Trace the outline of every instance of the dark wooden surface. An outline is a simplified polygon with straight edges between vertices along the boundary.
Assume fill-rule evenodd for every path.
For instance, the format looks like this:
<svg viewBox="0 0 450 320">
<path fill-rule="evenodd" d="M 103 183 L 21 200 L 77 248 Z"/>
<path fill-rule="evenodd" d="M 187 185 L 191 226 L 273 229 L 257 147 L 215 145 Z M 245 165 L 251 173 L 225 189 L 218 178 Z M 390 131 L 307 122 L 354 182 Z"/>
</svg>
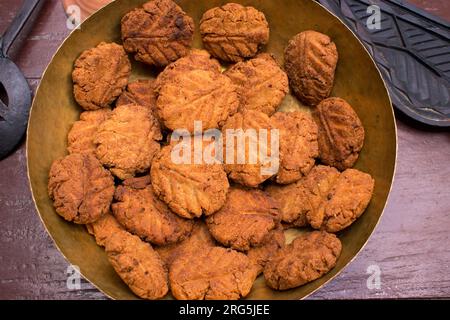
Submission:
<svg viewBox="0 0 450 320">
<path fill-rule="evenodd" d="M 397 113 L 398 137 L 399 142 L 397 170 L 391 195 L 382 219 L 367 245 L 351 264 L 335 279 L 312 295 L 310 299 L 397 298 L 450 298 L 450 131 L 427 128 L 412 122 Z M 23 143 L 11 156 L 0 162 L 0 299 L 105 299 L 104 295 L 83 280 L 80 290 L 68 290 L 66 284 L 68 263 L 57 250 L 40 221 L 32 200 L 27 180 L 25 148 Z M 49 0 L 18 56 L 14 57 L 25 74 L 34 91 L 45 68 L 57 48 L 70 31 L 65 28 L 65 16 L 59 0 Z M 14 0 L 0 0 L 0 33 L 9 24 L 21 2 Z M 368 289 L 366 284 L 368 279 L 367 268 L 376 264 L 381 270 L 381 289 Z M 422 1 L 422 6 L 440 14 L 449 17 L 447 1 Z"/>
</svg>

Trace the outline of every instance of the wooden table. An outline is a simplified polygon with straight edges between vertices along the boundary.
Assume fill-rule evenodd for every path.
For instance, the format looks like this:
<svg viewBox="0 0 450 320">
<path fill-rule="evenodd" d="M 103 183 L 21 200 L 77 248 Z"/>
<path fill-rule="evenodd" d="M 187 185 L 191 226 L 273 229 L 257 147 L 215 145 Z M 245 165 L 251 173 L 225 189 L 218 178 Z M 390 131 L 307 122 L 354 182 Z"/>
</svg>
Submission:
<svg viewBox="0 0 450 320">
<path fill-rule="evenodd" d="M 365 248 L 349 266 L 335 279 L 309 298 L 313 299 L 392 298 L 450 298 L 450 131 L 431 129 L 412 122 L 397 113 L 398 137 L 399 142 L 397 170 L 391 195 L 382 220 Z M 12 155 L 0 162 L 0 299 L 105 299 L 106 297 L 86 281 L 82 281 L 81 290 L 68 290 L 66 284 L 68 263 L 57 250 L 42 224 L 35 209 L 29 189 L 26 171 L 25 147 L 23 143 Z M 27 77 L 32 88 L 35 89 L 46 66 L 62 41 L 68 35 L 63 8 L 59 0 L 49 0 L 32 32 L 27 39 L 20 56 L 14 57 Z M 0 32 L 4 31 L 20 5 L 20 1 L 0 1 Z M 381 271 L 381 289 L 367 289 L 367 267 L 377 265 Z M 419 1 L 415 2 L 448 18 L 450 13 L 444 9 L 446 1 Z"/>
</svg>

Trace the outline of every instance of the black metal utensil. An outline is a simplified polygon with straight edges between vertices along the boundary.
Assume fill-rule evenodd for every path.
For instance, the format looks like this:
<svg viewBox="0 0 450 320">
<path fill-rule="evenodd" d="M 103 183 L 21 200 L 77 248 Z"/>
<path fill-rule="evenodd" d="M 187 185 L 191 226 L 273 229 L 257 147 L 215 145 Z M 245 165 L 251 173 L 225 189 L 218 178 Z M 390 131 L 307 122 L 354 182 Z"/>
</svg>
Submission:
<svg viewBox="0 0 450 320">
<path fill-rule="evenodd" d="M 45 0 L 24 0 L 23 5 L 18 14 L 2 37 L 0 37 L 0 159 L 6 157 L 21 140 L 26 129 L 31 101 L 31 91 L 27 81 L 23 74 L 14 62 L 9 58 L 8 53 L 16 40 L 23 36 L 26 31 L 26 25 L 42 6 Z"/>
<path fill-rule="evenodd" d="M 403 113 L 415 120 L 432 126 L 450 128 L 450 23 L 417 8 L 403 0 L 316 0 L 337 15 L 355 32 L 374 58 L 388 87 L 394 106 Z M 371 29 L 366 25 L 370 14 L 366 8 L 373 5 L 378 6 L 381 20 L 379 29 Z"/>
</svg>

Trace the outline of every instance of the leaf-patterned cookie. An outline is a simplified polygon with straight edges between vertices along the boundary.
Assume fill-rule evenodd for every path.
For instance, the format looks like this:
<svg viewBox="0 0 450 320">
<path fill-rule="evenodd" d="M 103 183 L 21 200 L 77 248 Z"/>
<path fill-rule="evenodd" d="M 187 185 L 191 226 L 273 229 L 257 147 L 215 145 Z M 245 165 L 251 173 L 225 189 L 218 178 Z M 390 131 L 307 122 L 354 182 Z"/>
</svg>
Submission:
<svg viewBox="0 0 450 320">
<path fill-rule="evenodd" d="M 304 112 L 294 111 L 296 112 L 277 112 L 271 118 L 274 127 L 280 130 L 280 167 L 275 179 L 277 183 L 284 184 L 292 183 L 307 175 L 314 165 L 315 161 L 319 154 L 318 141 L 318 128 L 312 117 Z"/>
<path fill-rule="evenodd" d="M 85 110 L 90 111 L 99 109 L 109 107 L 112 103 L 123 91 L 127 85 L 129 77 L 131 73 L 131 64 L 123 47 L 115 43 L 106 43 L 102 42 L 96 47 L 84 51 L 75 62 L 72 74 L 72 78 L 74 86 L 73 91 L 74 97 L 78 104 Z"/>
<path fill-rule="evenodd" d="M 279 220 L 279 212 L 277 202 L 268 194 L 263 191 L 255 189 L 246 189 L 234 187 L 228 193 L 226 202 L 222 209 L 211 216 L 207 218 L 207 224 L 210 231 L 213 236 L 217 241 L 226 246 L 241 251 L 246 251 L 253 247 L 261 245 L 264 241 L 269 232 L 277 227 Z"/>
<path fill-rule="evenodd" d="M 198 49 L 191 49 L 188 55 L 185 56 L 168 65 L 157 77 L 155 85 L 155 92 L 159 92 L 163 84 L 172 79 L 178 74 L 188 72 L 186 71 L 199 70 L 212 71 L 217 73 L 221 73 L 221 65 L 216 59 L 212 58 L 208 52 L 204 50 Z"/>
<path fill-rule="evenodd" d="M 114 184 L 114 180 L 112 176 L 91 153 L 74 153 L 62 158 L 54 161 L 50 169 L 48 185 L 48 193 L 58 214 L 68 221 L 80 224 L 92 223 L 108 212 L 115 189 Z"/>
<path fill-rule="evenodd" d="M 68 135 L 68 145 L 67 149 L 69 153 L 79 153 L 88 152 L 95 153 L 96 146 L 94 143 L 94 137 L 101 123 L 102 123 L 110 117 L 111 113 L 111 109 L 107 108 L 102 108 L 102 109 L 91 111 L 86 111 L 80 114 L 80 120 L 76 121 L 73 125 Z"/>
<path fill-rule="evenodd" d="M 193 40 L 194 26 L 193 19 L 186 14 L 176 3 L 170 0 L 154 0 L 143 4 L 142 8 L 135 9 L 124 16 L 121 23 L 122 35 L 125 50 L 130 53 L 134 53 L 136 60 L 152 65 L 159 66 L 165 66 L 183 56 L 187 54 Z"/>
<path fill-rule="evenodd" d="M 166 205 L 166 204 L 157 198 L 150 183 L 150 176 L 136 178 L 132 178 L 124 181 L 123 184 L 117 187 L 114 197 L 116 202 L 112 204 L 112 211 L 117 220 L 124 226 L 127 231 L 138 236 L 142 239 L 157 245 L 163 245 L 176 242 L 181 240 L 188 236 L 192 229 L 194 223 L 190 220 L 184 219 L 173 213 Z"/>
<path fill-rule="evenodd" d="M 106 252 L 109 260 L 116 272 L 135 294 L 141 298 L 150 300 L 159 299 L 165 296 L 169 292 L 168 281 L 168 272 L 163 262 L 159 256 L 154 250 L 150 244 L 144 242 L 138 237 L 131 234 L 125 230 L 123 228 L 112 215 L 108 213 L 94 223 L 87 225 L 88 232 L 94 236 L 96 241 L 99 246 L 105 247 Z"/>
<path fill-rule="evenodd" d="M 225 75 L 228 76 L 237 87 L 240 101 L 240 110 L 256 110 L 271 115 L 274 113 L 285 97 L 289 89 L 288 78 L 286 74 L 271 55 L 265 53 L 245 62 L 240 62 L 234 65 L 225 72 Z"/>
<path fill-rule="evenodd" d="M 365 137 L 365 131 L 360 119 L 351 106 L 344 99 L 332 97 L 324 100 L 319 104 L 313 114 L 319 129 L 318 139 L 320 158 L 323 163 L 337 168 L 340 170 L 344 170 L 353 166 L 359 157 L 359 153 L 362 149 Z"/>
<path fill-rule="evenodd" d="M 156 156 L 152 164 L 151 171 L 152 184 L 155 192 L 169 207 L 173 211 L 182 217 L 190 219 L 204 215 L 211 215 L 222 207 L 225 201 L 229 186 L 227 177 L 222 165 L 214 163 L 210 164 L 203 162 L 195 164 L 192 157 L 189 163 L 177 163 L 172 157 L 172 150 L 178 145 L 174 143 L 161 149 L 160 153 Z M 189 143 L 189 148 L 193 147 Z"/>
<path fill-rule="evenodd" d="M 319 210 L 312 210 L 306 215 L 312 227 L 325 230 L 329 232 L 337 232 L 349 226 L 362 215 L 371 200 L 374 188 L 374 179 L 368 174 L 355 169 L 347 169 L 335 180 L 322 202 Z"/>
<path fill-rule="evenodd" d="M 277 252 L 266 265 L 264 271 L 264 275 L 267 285 L 272 288 L 278 290 L 284 290 L 297 287 L 321 277 L 332 269 L 336 264 L 337 260 L 340 255 L 342 247 L 340 240 L 335 235 L 322 231 L 315 231 L 303 234 L 297 237 L 293 242 Z"/>
<path fill-rule="evenodd" d="M 292 184 L 284 185 L 273 184 L 268 186 L 265 190 L 280 204 L 281 220 L 290 226 L 299 227 L 303 227 L 311 223 L 320 228 L 321 222 L 316 223 L 314 219 L 318 219 L 319 216 L 323 215 L 323 205 L 327 198 L 329 191 L 339 176 L 339 171 L 334 168 L 321 165 L 313 167 L 307 176 Z"/>
<path fill-rule="evenodd" d="M 194 121 L 201 121 L 203 130 L 214 128 L 220 128 L 228 117 L 237 111 L 239 103 L 236 88 L 232 83 L 230 79 L 218 72 L 202 70 L 193 70 L 183 73 L 179 73 L 175 76 L 162 84 L 157 101 L 157 108 L 158 116 L 166 127 L 172 130 L 185 129 L 194 133 Z"/>
<path fill-rule="evenodd" d="M 279 158 L 276 149 L 272 151 L 272 140 L 274 132 L 272 132 L 273 126 L 268 115 L 259 111 L 251 110 L 236 113 L 234 116 L 229 117 L 222 129 L 224 147 L 225 169 L 231 180 L 242 185 L 249 187 L 255 187 L 262 183 L 276 174 L 278 170 Z M 266 139 L 263 132 L 267 133 L 267 139 Z M 244 154 L 244 157 L 239 156 Z"/>
<path fill-rule="evenodd" d="M 328 36 L 318 32 L 309 30 L 299 33 L 290 40 L 285 51 L 285 68 L 289 78 L 291 87 L 295 95 L 304 103 L 311 106 L 315 106 L 322 100 L 329 96 L 333 87 L 335 71 L 338 59 L 338 53 L 335 45 Z"/>
<path fill-rule="evenodd" d="M 169 280 L 172 293 L 176 299 L 183 300 L 236 300 L 247 295 L 250 291 L 257 274 L 257 268 L 245 254 L 239 253 L 233 250 L 220 247 L 213 247 L 191 254 L 185 255 L 174 261 L 169 270 Z"/>
<path fill-rule="evenodd" d="M 110 118 L 101 124 L 95 136 L 94 141 L 96 145 L 96 156 L 104 166 L 108 167 L 113 174 L 122 180 L 133 177 L 137 173 L 142 173 L 149 169 L 153 158 L 160 148 L 158 141 L 162 139 L 162 135 L 160 129 L 159 124 L 146 107 L 135 105 L 122 105 L 114 109 Z"/>
<path fill-rule="evenodd" d="M 169 292 L 168 281 L 168 273 L 163 262 L 159 256 L 154 250 L 151 245 L 143 241 L 138 237 L 131 234 L 123 230 L 119 230 L 112 234 L 105 243 L 105 249 L 109 260 L 115 270 L 120 277 L 130 288 L 136 295 L 142 298 L 152 300 L 159 299 L 165 296 Z"/>
<path fill-rule="evenodd" d="M 237 62 L 255 56 L 260 46 L 267 44 L 269 39 L 269 26 L 263 13 L 252 7 L 246 7 L 232 2 L 221 7 L 217 7 L 209 10 L 204 14 L 200 22 L 200 30 L 205 48 L 214 56 L 224 61 L 231 62 Z"/>
</svg>

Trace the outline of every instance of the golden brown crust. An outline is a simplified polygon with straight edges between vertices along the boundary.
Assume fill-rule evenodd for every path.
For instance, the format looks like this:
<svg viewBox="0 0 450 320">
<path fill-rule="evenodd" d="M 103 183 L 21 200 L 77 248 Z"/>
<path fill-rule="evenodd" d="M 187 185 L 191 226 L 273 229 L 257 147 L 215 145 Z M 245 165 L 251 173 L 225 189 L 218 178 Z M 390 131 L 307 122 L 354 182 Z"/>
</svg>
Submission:
<svg viewBox="0 0 450 320">
<path fill-rule="evenodd" d="M 247 253 L 247 255 L 252 262 L 258 267 L 258 274 L 262 273 L 265 266 L 272 257 L 281 249 L 285 246 L 285 236 L 282 228 L 280 227 L 268 233 L 265 239 L 261 246 L 255 247 L 250 249 Z"/>
<path fill-rule="evenodd" d="M 87 225 L 88 232 L 94 236 L 98 245 L 105 248 L 110 262 L 117 273 L 136 295 L 144 299 L 158 299 L 164 297 L 168 291 L 168 273 L 162 260 L 149 244 L 144 242 L 138 237 L 131 234 L 123 229 L 123 228 L 112 215 L 108 213 L 94 223 Z"/>
<path fill-rule="evenodd" d="M 258 152 L 259 149 L 266 147 L 268 156 L 272 155 L 271 144 L 270 138 L 273 127 L 269 117 L 264 113 L 252 110 L 248 110 L 236 114 L 228 119 L 222 129 L 224 145 L 227 147 L 224 149 L 225 169 L 230 179 L 239 184 L 249 187 L 256 187 L 263 182 L 275 175 L 278 171 L 262 172 L 262 169 L 270 169 L 271 163 L 261 158 Z M 227 141 L 227 130 L 242 130 L 246 134 L 250 134 L 251 130 L 255 130 L 256 136 L 247 135 L 245 139 L 245 144 L 239 143 L 238 139 L 234 138 L 234 143 Z M 267 130 L 268 141 L 259 145 L 259 134 L 261 128 Z M 242 148 L 242 155 L 245 148 L 245 156 L 244 163 L 239 163 L 238 158 L 240 153 L 238 148 Z M 234 152 L 230 149 L 234 146 Z M 256 161 L 252 162 L 252 156 Z M 251 148 L 252 145 L 258 148 Z M 234 154 L 234 159 L 230 157 Z M 228 160 L 227 154 L 230 156 Z"/>
<path fill-rule="evenodd" d="M 360 217 L 367 207 L 372 197 L 374 186 L 374 180 L 369 174 L 353 169 L 347 169 L 335 180 L 325 197 L 323 197 L 320 210 L 313 210 L 308 213 L 307 217 L 312 227 L 325 230 L 329 232 L 337 232 L 347 227 Z"/>
<path fill-rule="evenodd" d="M 313 168 L 307 177 L 306 177 L 300 181 L 304 191 L 305 199 L 301 207 L 304 211 L 309 224 L 311 224 L 317 227 L 316 219 L 323 216 L 324 212 L 324 205 L 328 198 L 330 189 L 334 186 L 340 175 L 340 173 L 334 168 L 320 165 Z"/>
<path fill-rule="evenodd" d="M 97 244 L 102 247 L 105 247 L 106 243 L 111 236 L 113 234 L 125 229 L 121 226 L 118 222 L 111 214 L 112 213 L 108 212 L 96 221 L 93 223 L 85 225 L 89 233 L 89 234 L 93 235 L 95 239 Z"/>
<path fill-rule="evenodd" d="M 294 112 L 277 112 L 271 118 L 274 127 L 280 130 L 280 167 L 276 179 L 276 183 L 285 184 L 293 183 L 309 173 L 315 163 L 315 158 L 319 156 L 318 143 L 318 129 L 316 124 L 312 118 L 307 113 L 296 111 Z"/>
<path fill-rule="evenodd" d="M 94 141 L 96 145 L 96 156 L 105 166 L 109 168 L 114 175 L 123 180 L 132 177 L 137 173 L 142 173 L 149 169 L 153 158 L 160 148 L 158 141 L 162 139 L 160 128 L 158 123 L 146 107 L 135 105 L 122 105 L 114 109 L 110 118 L 101 124 L 95 136 Z"/>
<path fill-rule="evenodd" d="M 315 106 L 322 100 L 329 96 L 333 87 L 335 71 L 338 59 L 338 53 L 335 45 L 327 35 L 314 31 L 308 30 L 298 34 L 291 39 L 285 51 L 285 68 L 289 78 L 291 87 L 295 95 L 304 103 L 311 106 Z"/>
<path fill-rule="evenodd" d="M 286 74 L 271 55 L 263 53 L 252 59 L 244 62 L 239 62 L 226 71 L 224 75 L 228 76 L 237 87 L 240 101 L 240 111 L 247 110 L 255 110 L 265 113 L 270 116 L 274 113 L 285 97 L 289 90 L 288 78 Z"/>
<path fill-rule="evenodd" d="M 325 230 L 329 232 L 337 232 L 347 227 L 355 221 L 364 211 L 370 201 L 373 191 L 374 185 L 374 181 L 370 175 L 354 169 L 348 169 L 342 173 L 332 167 L 320 165 L 314 167 L 307 176 L 295 183 L 285 186 L 273 185 L 267 186 L 266 191 L 280 204 L 281 220 L 286 223 L 288 227 L 296 226 L 300 227 L 310 224 L 313 228 L 318 229 Z"/>
<path fill-rule="evenodd" d="M 261 246 L 271 230 L 275 229 L 278 225 L 279 219 L 279 212 L 277 202 L 271 198 L 268 194 L 260 190 L 254 189 L 247 189 L 232 187 L 228 192 L 226 204 L 217 212 L 206 220 L 209 229 L 214 238 L 223 245 L 239 251 L 246 251 L 253 247 Z"/>
<path fill-rule="evenodd" d="M 365 130 L 358 116 L 351 106 L 344 99 L 332 97 L 322 101 L 317 107 L 314 113 L 314 116 L 319 128 L 319 134 L 318 138 L 320 157 L 322 163 L 335 167 L 342 171 L 353 166 L 357 160 L 364 143 L 365 135 Z"/>
<path fill-rule="evenodd" d="M 151 176 L 153 188 L 158 197 L 162 200 L 177 214 L 182 217 L 190 219 L 204 215 L 211 215 L 222 207 L 225 202 L 229 186 L 226 174 L 221 164 L 210 164 L 203 162 L 195 164 L 192 155 L 189 164 L 173 162 L 171 155 L 174 148 L 179 149 L 184 142 L 176 143 L 163 147 L 152 163 Z M 193 142 L 186 147 L 193 148 Z"/>
<path fill-rule="evenodd" d="M 114 43 L 105 43 L 101 42 L 97 47 L 84 51 L 76 61 L 72 75 L 74 86 L 74 95 L 75 99 L 82 108 L 89 111 L 107 107 L 120 95 L 127 85 L 131 70 L 131 64 L 122 46 Z"/>
<path fill-rule="evenodd" d="M 223 6 L 211 9 L 205 12 L 200 22 L 200 31 L 205 48 L 214 56 L 224 61 L 233 62 L 237 62 L 255 56 L 260 46 L 267 44 L 269 39 L 269 26 L 263 13 L 252 7 L 245 7 L 239 4 L 233 3 L 229 3 Z"/>
<path fill-rule="evenodd" d="M 128 84 L 127 88 L 121 95 L 116 102 L 116 106 L 129 105 L 129 104 L 140 105 L 148 108 L 156 116 L 156 102 L 155 83 L 155 79 L 140 79 Z"/>
<path fill-rule="evenodd" d="M 312 169 L 310 173 L 304 178 L 298 182 L 299 185 L 302 189 L 302 200 L 298 207 L 303 211 L 308 222 L 308 224 L 314 225 L 314 228 L 319 228 L 324 215 L 324 205 L 327 200 L 331 189 L 339 178 L 340 174 L 338 170 L 332 167 L 319 165 Z"/>
<path fill-rule="evenodd" d="M 86 111 L 80 114 L 80 120 L 76 121 L 73 125 L 68 135 L 68 145 L 67 149 L 69 153 L 81 153 L 86 152 L 95 153 L 96 146 L 94 143 L 94 137 L 101 123 L 102 123 L 110 117 L 111 113 L 111 109 L 107 108 L 103 108 L 98 110 L 92 111 Z"/>
<path fill-rule="evenodd" d="M 228 117 L 237 111 L 239 104 L 236 88 L 232 83 L 230 79 L 218 72 L 209 70 L 202 70 L 196 69 L 177 74 L 163 82 L 159 91 L 157 102 L 157 107 L 158 117 L 169 130 L 184 129 L 194 132 L 194 121 L 201 121 L 203 130 L 215 128 L 220 128 Z"/>
<path fill-rule="evenodd" d="M 233 250 L 220 247 L 213 247 L 195 253 L 183 256 L 175 260 L 171 266 L 169 272 L 169 279 L 172 293 L 176 299 L 183 300 L 235 300 L 246 296 L 250 291 L 257 274 L 256 266 L 252 263 L 246 255 L 237 252 Z"/>
<path fill-rule="evenodd" d="M 150 244 L 143 242 L 140 238 L 125 231 L 119 231 L 110 235 L 106 243 L 105 248 L 110 262 L 115 270 L 121 278 L 139 298 L 152 300 L 159 299 L 165 296 L 168 292 L 168 273 L 163 262 L 158 255 L 153 249 Z"/>
<path fill-rule="evenodd" d="M 78 224 L 84 224 L 91 223 L 97 220 L 108 211 L 111 203 L 114 192 L 114 181 L 112 176 L 91 153 L 75 153 L 54 161 L 50 169 L 48 185 L 48 191 L 49 195 L 52 200 L 57 213 L 65 219 Z"/>
<path fill-rule="evenodd" d="M 190 234 L 193 226 L 193 221 L 184 219 L 179 217 L 175 214 L 155 195 L 148 176 L 145 177 L 133 178 L 124 181 L 124 185 L 118 186 L 115 193 L 114 198 L 117 202 L 112 204 L 112 212 L 121 225 L 123 225 L 127 231 L 138 236 L 142 239 L 157 245 L 163 245 L 180 241 Z"/>
<path fill-rule="evenodd" d="M 271 184 L 264 190 L 269 194 L 279 203 L 281 221 L 288 225 L 288 227 L 302 227 L 307 225 L 306 214 L 309 209 L 305 190 L 300 182 L 296 182 L 288 185 L 283 185 Z"/>
<path fill-rule="evenodd" d="M 297 287 L 317 279 L 329 272 L 336 264 L 337 259 L 340 255 L 342 247 L 340 240 L 335 235 L 322 231 L 315 231 L 303 234 L 297 237 L 293 242 L 277 252 L 266 265 L 264 271 L 264 275 L 267 285 L 272 288 L 278 290 L 284 290 Z"/>
<path fill-rule="evenodd" d="M 180 242 L 168 245 L 156 247 L 155 249 L 168 267 L 178 258 L 185 255 L 190 254 L 195 254 L 195 252 L 202 251 L 206 250 L 207 248 L 216 246 L 216 242 L 210 233 L 206 225 L 203 221 L 199 220 L 195 222 L 195 224 L 191 233 L 188 237 Z"/>
<path fill-rule="evenodd" d="M 210 71 L 218 73 L 222 72 L 221 71 L 221 65 L 216 59 L 212 58 L 208 52 L 204 50 L 198 49 L 191 49 L 188 55 L 185 56 L 168 65 L 158 76 L 156 80 L 155 87 L 155 91 L 158 92 L 161 90 L 161 86 L 165 83 L 179 74 L 194 70 L 199 70 Z"/>
<path fill-rule="evenodd" d="M 135 53 L 135 59 L 142 62 L 160 67 L 165 66 L 181 57 L 185 56 L 188 52 L 193 40 L 194 26 L 193 19 L 186 14 L 177 4 L 170 0 L 154 0 L 143 4 L 142 8 L 135 9 L 124 16 L 121 23 L 122 38 L 126 52 Z"/>
</svg>

